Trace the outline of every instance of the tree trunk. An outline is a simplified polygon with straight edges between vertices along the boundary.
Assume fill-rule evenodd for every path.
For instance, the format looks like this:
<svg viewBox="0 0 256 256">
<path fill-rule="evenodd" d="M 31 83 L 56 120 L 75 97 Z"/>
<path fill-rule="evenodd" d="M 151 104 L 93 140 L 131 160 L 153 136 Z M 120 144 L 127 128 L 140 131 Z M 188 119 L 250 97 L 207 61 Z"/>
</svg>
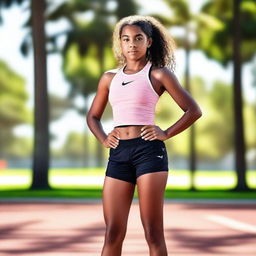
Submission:
<svg viewBox="0 0 256 256">
<path fill-rule="evenodd" d="M 31 1 L 32 5 L 32 33 L 33 37 L 34 59 L 34 75 L 35 90 L 34 117 L 34 144 L 33 167 L 33 176 L 31 189 L 49 189 L 48 177 L 49 159 L 49 140 L 48 119 L 49 119 L 47 87 L 46 60 L 45 40 L 44 21 L 44 14 L 46 5 L 45 0 L 39 1 Z"/>
<path fill-rule="evenodd" d="M 196 166 L 196 161 L 195 142 L 195 128 L 194 124 L 190 126 L 189 131 L 189 170 L 191 174 L 191 185 L 190 190 L 195 190 L 195 186 L 194 181 Z M 185 88 L 190 94 L 191 92 L 190 79 L 190 62 L 189 60 L 190 56 L 190 52 L 189 33 L 189 28 L 186 29 L 185 48 Z"/>
<path fill-rule="evenodd" d="M 234 87 L 233 85 L 234 92 L 233 90 L 234 100 L 234 121 L 235 135 L 234 133 L 235 139 L 235 167 L 237 175 L 238 181 L 237 186 L 236 184 L 235 190 L 247 190 L 248 188 L 246 181 L 246 172 L 245 149 L 244 131 L 243 112 L 242 92 L 241 87 L 241 58 L 240 54 L 241 36 L 241 23 L 240 4 L 241 0 L 234 0 L 233 3 L 234 7 L 233 14 L 233 27 L 234 31 L 233 46 L 233 58 L 234 60 L 233 79 Z"/>
</svg>

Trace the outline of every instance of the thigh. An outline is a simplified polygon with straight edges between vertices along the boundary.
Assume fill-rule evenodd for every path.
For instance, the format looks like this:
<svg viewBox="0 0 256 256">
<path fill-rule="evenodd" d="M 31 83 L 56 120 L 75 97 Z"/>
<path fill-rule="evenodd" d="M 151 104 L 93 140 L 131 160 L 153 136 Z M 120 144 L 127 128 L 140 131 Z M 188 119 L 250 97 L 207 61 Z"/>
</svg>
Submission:
<svg viewBox="0 0 256 256">
<path fill-rule="evenodd" d="M 105 177 L 104 185 L 103 190 L 103 206 L 104 218 L 107 226 L 109 225 L 122 227 L 126 227 L 128 217 L 130 208 L 134 193 L 135 185 L 129 182 L 124 181 L 109 177 Z"/>
<path fill-rule="evenodd" d="M 168 171 L 162 171 L 160 172 L 156 172 L 144 174 L 137 178 L 138 193 L 139 199 L 140 213 L 143 226 L 156 225 L 162 228 L 163 218 L 163 208 L 164 194 L 168 176 Z"/>
</svg>

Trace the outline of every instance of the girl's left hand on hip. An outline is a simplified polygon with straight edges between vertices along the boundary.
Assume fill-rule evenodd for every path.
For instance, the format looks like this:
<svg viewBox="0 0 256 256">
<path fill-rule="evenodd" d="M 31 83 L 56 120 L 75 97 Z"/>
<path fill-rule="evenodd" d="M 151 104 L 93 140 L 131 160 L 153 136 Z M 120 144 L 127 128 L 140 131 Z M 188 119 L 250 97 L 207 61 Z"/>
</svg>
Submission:
<svg viewBox="0 0 256 256">
<path fill-rule="evenodd" d="M 145 125 L 147 126 L 143 126 L 141 130 L 141 137 L 145 140 L 151 140 L 149 141 L 155 140 L 159 140 L 163 141 L 167 139 L 167 135 L 166 134 L 159 126 L 153 125 Z"/>
</svg>

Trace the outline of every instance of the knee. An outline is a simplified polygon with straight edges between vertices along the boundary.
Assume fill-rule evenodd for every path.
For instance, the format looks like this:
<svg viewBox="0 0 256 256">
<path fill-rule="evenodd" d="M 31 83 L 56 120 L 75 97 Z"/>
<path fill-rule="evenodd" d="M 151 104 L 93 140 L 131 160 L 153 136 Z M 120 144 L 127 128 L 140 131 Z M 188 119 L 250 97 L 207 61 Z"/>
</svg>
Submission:
<svg viewBox="0 0 256 256">
<path fill-rule="evenodd" d="M 125 236 L 126 230 L 118 226 L 112 225 L 108 226 L 107 226 L 106 230 L 105 239 L 105 243 L 110 245 L 119 244 L 123 242 Z"/>
<path fill-rule="evenodd" d="M 144 227 L 145 237 L 148 243 L 148 244 L 161 245 L 164 240 L 164 238 L 163 229 L 158 227 L 148 225 Z"/>
</svg>

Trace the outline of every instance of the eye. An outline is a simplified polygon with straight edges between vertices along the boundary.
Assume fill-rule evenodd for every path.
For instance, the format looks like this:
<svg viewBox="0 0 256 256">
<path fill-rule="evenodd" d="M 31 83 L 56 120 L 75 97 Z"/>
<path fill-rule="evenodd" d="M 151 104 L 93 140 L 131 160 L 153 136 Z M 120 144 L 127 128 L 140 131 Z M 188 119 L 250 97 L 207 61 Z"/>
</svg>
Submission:
<svg viewBox="0 0 256 256">
<path fill-rule="evenodd" d="M 143 40 L 143 38 L 141 37 L 137 37 L 136 40 L 139 41 Z"/>
<path fill-rule="evenodd" d="M 130 40 L 127 38 L 123 38 L 123 40 L 121 41 L 127 42 Z"/>
</svg>

